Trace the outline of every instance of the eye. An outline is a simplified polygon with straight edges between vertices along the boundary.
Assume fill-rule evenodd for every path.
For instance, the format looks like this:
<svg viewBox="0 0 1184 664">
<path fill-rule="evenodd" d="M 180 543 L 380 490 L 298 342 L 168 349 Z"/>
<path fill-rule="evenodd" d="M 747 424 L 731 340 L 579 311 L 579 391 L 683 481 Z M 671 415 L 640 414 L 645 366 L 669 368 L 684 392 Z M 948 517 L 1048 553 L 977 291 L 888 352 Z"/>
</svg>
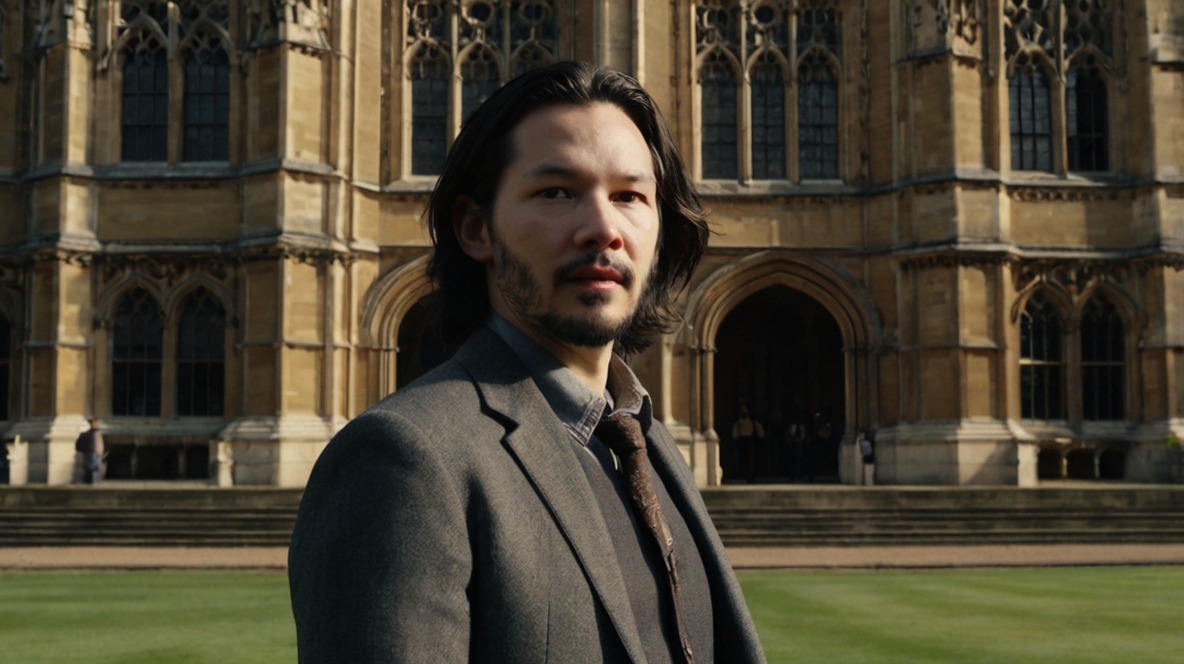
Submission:
<svg viewBox="0 0 1184 664">
<path fill-rule="evenodd" d="M 617 194 L 615 201 L 619 203 L 629 204 L 643 202 L 645 199 L 643 195 L 636 192 L 627 191 Z"/>
<path fill-rule="evenodd" d="M 567 199 L 572 197 L 567 190 L 561 187 L 550 187 L 541 191 L 540 194 L 547 199 Z"/>
</svg>

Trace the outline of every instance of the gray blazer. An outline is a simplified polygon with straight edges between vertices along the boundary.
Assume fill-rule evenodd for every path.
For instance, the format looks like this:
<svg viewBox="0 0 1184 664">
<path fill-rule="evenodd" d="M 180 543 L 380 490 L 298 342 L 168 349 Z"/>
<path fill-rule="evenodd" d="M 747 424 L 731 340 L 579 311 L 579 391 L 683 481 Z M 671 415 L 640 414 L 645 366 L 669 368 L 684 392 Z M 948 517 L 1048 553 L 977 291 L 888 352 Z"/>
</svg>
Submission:
<svg viewBox="0 0 1184 664">
<path fill-rule="evenodd" d="M 608 531 L 567 433 L 515 353 L 496 334 L 482 326 L 447 363 L 369 409 L 338 433 L 317 461 L 302 500 L 289 553 L 290 586 L 301 662 L 636 662 L 645 662 L 641 641 Z M 713 608 L 716 662 L 759 662 L 765 659 L 739 587 L 689 471 L 668 431 L 656 421 L 650 431 L 650 458 L 695 538 L 708 576 Z"/>
</svg>

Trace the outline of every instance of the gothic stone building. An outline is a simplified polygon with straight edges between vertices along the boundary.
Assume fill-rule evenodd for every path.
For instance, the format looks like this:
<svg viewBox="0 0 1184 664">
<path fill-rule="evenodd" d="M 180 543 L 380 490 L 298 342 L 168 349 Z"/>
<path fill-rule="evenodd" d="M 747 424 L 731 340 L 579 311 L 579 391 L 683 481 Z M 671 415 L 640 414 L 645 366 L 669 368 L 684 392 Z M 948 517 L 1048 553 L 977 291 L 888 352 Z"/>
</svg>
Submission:
<svg viewBox="0 0 1184 664">
<path fill-rule="evenodd" d="M 420 215 L 449 143 L 473 108 L 514 74 L 559 59 L 578 59 L 632 73 L 658 99 L 712 214 L 711 248 L 681 300 L 684 325 L 632 360 L 702 486 L 738 476 L 732 426 L 743 403 L 764 427 L 758 462 L 766 479 L 854 481 L 859 463 L 853 442 L 859 429 L 873 433 L 880 483 L 1030 485 L 1061 477 L 1181 482 L 1184 405 L 1184 3 L 1173 0 L 0 0 L 0 433 L 10 442 L 10 480 L 61 485 L 71 480 L 74 438 L 93 414 L 107 431 L 109 478 L 189 478 L 220 484 L 300 486 L 325 443 L 344 422 L 423 371 L 427 243 Z"/>
</svg>

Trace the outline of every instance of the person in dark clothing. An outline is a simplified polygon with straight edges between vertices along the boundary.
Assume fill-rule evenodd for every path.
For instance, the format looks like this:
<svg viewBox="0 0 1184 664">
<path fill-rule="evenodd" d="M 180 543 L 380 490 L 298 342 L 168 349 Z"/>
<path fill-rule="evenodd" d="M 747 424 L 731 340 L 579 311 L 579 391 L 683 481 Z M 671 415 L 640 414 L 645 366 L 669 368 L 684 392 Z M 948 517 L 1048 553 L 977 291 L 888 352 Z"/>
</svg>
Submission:
<svg viewBox="0 0 1184 664">
<path fill-rule="evenodd" d="M 103 436 L 99 428 L 99 421 L 96 417 L 89 421 L 90 428 L 80 434 L 76 441 L 75 450 L 82 455 L 83 482 L 90 484 L 97 484 L 101 480 L 102 472 L 102 458 L 104 451 L 104 443 Z"/>
</svg>

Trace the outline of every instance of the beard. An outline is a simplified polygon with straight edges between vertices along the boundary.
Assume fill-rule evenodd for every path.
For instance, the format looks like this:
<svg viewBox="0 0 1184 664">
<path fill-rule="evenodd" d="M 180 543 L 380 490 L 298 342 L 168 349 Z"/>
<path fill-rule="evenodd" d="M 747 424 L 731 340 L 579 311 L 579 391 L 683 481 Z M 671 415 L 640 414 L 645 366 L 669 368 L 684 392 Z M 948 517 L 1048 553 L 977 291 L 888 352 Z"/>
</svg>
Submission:
<svg viewBox="0 0 1184 664">
<path fill-rule="evenodd" d="M 496 272 L 497 286 L 509 307 L 522 323 L 535 333 L 567 346 L 589 348 L 601 348 L 621 337 L 631 326 L 637 310 L 636 302 L 630 312 L 617 321 L 594 315 L 585 318 L 562 314 L 553 307 L 544 305 L 541 285 L 526 263 L 516 255 L 494 234 L 491 239 L 496 256 Z M 606 254 L 596 252 L 583 255 L 560 266 L 553 275 L 553 288 L 559 288 L 575 270 L 594 265 L 613 268 L 622 275 L 622 285 L 626 291 L 633 285 L 634 272 L 630 266 L 615 260 Z M 579 296 L 579 301 L 590 310 L 608 301 L 612 294 L 605 292 L 589 292 Z M 639 301 L 650 286 L 648 278 Z"/>
</svg>

